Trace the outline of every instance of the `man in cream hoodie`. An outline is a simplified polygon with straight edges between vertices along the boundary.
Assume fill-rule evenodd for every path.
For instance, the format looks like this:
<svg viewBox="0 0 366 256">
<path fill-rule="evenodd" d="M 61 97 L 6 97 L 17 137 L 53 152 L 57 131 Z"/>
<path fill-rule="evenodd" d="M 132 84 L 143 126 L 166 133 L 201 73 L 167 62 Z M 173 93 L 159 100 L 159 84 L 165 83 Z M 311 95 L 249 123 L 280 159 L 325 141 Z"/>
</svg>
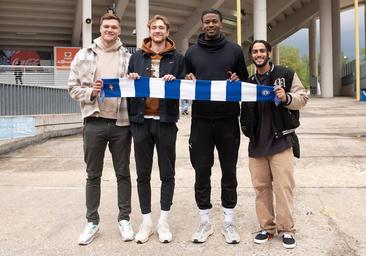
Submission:
<svg viewBox="0 0 366 256">
<path fill-rule="evenodd" d="M 72 62 L 68 84 L 68 89 L 71 97 L 80 103 L 82 116 L 84 123 L 83 133 L 84 153 L 84 160 L 86 164 L 86 215 L 87 223 L 79 238 L 79 245 L 86 245 L 93 241 L 99 229 L 99 217 L 98 210 L 100 202 L 100 188 L 105 150 L 108 144 L 111 154 L 117 182 L 118 206 L 119 210 L 118 219 L 118 225 L 123 241 L 134 240 L 134 234 L 130 223 L 131 203 L 131 184 L 129 164 L 131 141 L 130 126 L 127 109 L 127 103 L 125 98 L 104 98 L 102 93 L 103 83 L 102 78 L 113 77 L 124 77 L 127 71 L 130 55 L 123 46 L 119 38 L 121 31 L 119 18 L 113 14 L 107 13 L 101 17 L 100 26 L 100 35 L 90 46 L 79 51 Z"/>
</svg>

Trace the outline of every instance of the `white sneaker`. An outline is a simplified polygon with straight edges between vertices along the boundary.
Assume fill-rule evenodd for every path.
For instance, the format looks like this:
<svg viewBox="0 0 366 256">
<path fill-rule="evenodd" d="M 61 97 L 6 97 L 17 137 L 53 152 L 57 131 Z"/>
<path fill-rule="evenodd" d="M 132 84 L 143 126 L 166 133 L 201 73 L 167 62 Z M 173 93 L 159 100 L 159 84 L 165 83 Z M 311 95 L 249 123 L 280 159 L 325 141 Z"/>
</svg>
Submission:
<svg viewBox="0 0 366 256">
<path fill-rule="evenodd" d="M 78 240 L 78 244 L 81 245 L 86 245 L 90 244 L 97 235 L 97 233 L 99 230 L 99 225 L 96 225 L 91 222 L 88 222 L 85 227 L 83 231 L 80 235 Z"/>
<path fill-rule="evenodd" d="M 172 233 L 170 231 L 168 223 L 164 222 L 163 223 L 159 223 L 156 228 L 158 233 L 159 241 L 162 243 L 168 243 L 172 241 Z"/>
<path fill-rule="evenodd" d="M 224 236 L 227 243 L 232 244 L 236 244 L 240 242 L 240 237 L 236 229 L 236 228 L 233 223 L 229 222 L 224 222 L 222 229 L 222 233 Z"/>
<path fill-rule="evenodd" d="M 138 232 L 135 237 L 135 241 L 140 244 L 147 242 L 149 238 L 153 233 L 153 226 L 151 225 L 145 224 L 141 224 Z"/>
<path fill-rule="evenodd" d="M 192 237 L 192 242 L 195 243 L 202 243 L 206 242 L 209 236 L 213 234 L 213 232 L 214 232 L 211 224 L 207 221 L 203 222 L 201 222 Z"/>
<path fill-rule="evenodd" d="M 130 241 L 134 239 L 134 232 L 131 225 L 130 221 L 124 220 L 120 220 L 118 224 L 119 230 L 123 241 Z"/>
</svg>

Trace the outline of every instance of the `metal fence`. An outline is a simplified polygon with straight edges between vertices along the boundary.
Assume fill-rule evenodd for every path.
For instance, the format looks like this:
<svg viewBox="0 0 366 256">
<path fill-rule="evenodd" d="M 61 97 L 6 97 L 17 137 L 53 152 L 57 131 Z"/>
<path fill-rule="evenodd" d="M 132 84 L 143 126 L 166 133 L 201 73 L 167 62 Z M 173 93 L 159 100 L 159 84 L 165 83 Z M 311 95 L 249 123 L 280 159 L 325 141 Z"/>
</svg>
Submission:
<svg viewBox="0 0 366 256">
<path fill-rule="evenodd" d="M 11 65 L 0 65 L 0 83 L 7 84 L 17 84 L 21 85 L 46 87 L 57 88 L 66 88 L 69 74 L 69 69 L 58 69 L 54 66 L 33 66 Z M 138 49 L 134 47 L 127 47 L 127 49 L 131 54 L 137 51 Z"/>
<path fill-rule="evenodd" d="M 342 71 L 341 75 L 342 79 L 342 85 L 348 85 L 352 84 L 354 85 L 356 78 L 355 70 L 356 64 L 355 60 L 353 60 L 347 63 L 342 66 Z M 360 80 L 361 88 L 366 88 L 366 63 L 361 63 L 360 68 Z"/>
<path fill-rule="evenodd" d="M 45 114 L 77 113 L 81 111 L 78 103 L 71 99 L 67 90 L 67 85 L 69 70 L 57 70 L 52 66 L 20 66 L 0 65 L 0 116 L 28 115 Z"/>
<path fill-rule="evenodd" d="M 351 76 L 354 72 L 355 70 L 355 60 L 353 60 L 351 61 L 346 63 L 342 65 L 341 76 L 341 77 L 345 77 L 351 74 Z"/>
<path fill-rule="evenodd" d="M 61 70 L 57 69 L 53 66 L 32 66 L 10 65 L 0 65 L 0 116 L 28 115 L 45 114 L 78 113 L 80 112 L 79 104 L 70 98 L 67 88 L 69 70 Z M 133 54 L 138 49 L 134 47 L 127 47 L 128 51 Z"/>
<path fill-rule="evenodd" d="M 0 83 L 0 116 L 28 115 L 43 114 L 75 113 L 80 112 L 80 108 L 78 103 L 71 99 L 67 90 L 66 89 L 34 86 L 29 86 Z"/>
<path fill-rule="evenodd" d="M 28 66 L 0 65 L 0 83 L 9 84 L 14 84 L 32 86 L 36 86 L 56 88 L 66 88 L 69 74 L 69 70 L 58 70 L 51 66 Z"/>
</svg>

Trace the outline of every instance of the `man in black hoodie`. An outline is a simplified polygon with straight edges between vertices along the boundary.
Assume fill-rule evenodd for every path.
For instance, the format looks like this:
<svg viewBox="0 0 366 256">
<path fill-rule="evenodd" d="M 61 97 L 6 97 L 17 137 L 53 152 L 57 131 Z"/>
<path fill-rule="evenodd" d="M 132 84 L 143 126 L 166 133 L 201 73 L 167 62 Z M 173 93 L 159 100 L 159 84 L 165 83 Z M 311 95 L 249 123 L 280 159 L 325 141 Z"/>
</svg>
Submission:
<svg viewBox="0 0 366 256">
<path fill-rule="evenodd" d="M 221 198 L 224 209 L 224 220 L 222 232 L 227 243 L 238 243 L 241 239 L 232 222 L 233 218 L 233 210 L 237 202 L 237 188 L 236 167 L 240 142 L 240 134 L 238 118 L 240 110 L 238 102 L 193 101 L 192 108 L 192 120 L 189 144 L 191 162 L 196 174 L 195 191 L 196 202 L 200 211 L 200 223 L 192 238 L 193 243 L 203 243 L 214 232 L 209 220 L 209 209 L 213 207 L 210 201 L 211 187 L 210 181 L 211 171 L 214 161 L 214 148 L 217 148 L 222 172 L 221 187 Z M 210 9 L 203 12 L 201 16 L 203 34 L 199 35 L 197 43 L 188 49 L 185 56 L 187 79 L 193 80 L 197 79 L 202 80 L 245 80 L 248 76 L 243 53 L 240 46 L 227 40 L 225 36 L 220 31 L 222 27 L 222 15 L 217 9 Z"/>
</svg>

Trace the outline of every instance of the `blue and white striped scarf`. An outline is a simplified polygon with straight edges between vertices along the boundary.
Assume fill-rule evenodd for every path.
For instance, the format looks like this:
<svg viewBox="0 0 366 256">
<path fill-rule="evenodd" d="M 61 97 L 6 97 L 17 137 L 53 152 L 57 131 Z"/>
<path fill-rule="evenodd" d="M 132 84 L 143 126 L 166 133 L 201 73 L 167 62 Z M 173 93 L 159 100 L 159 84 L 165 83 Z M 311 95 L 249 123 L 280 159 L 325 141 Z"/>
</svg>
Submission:
<svg viewBox="0 0 366 256">
<path fill-rule="evenodd" d="M 184 99 L 195 100 L 218 101 L 227 101 L 234 102 L 243 101 L 247 102 L 264 101 L 275 101 L 275 94 L 271 86 L 258 85 L 239 81 L 229 82 L 231 81 L 203 80 L 182 80 L 176 79 L 172 81 L 164 81 L 160 78 L 140 77 L 142 78 L 134 80 L 123 78 L 102 79 L 104 83 L 103 92 L 101 98 L 108 97 L 147 97 L 171 99 Z"/>
</svg>

